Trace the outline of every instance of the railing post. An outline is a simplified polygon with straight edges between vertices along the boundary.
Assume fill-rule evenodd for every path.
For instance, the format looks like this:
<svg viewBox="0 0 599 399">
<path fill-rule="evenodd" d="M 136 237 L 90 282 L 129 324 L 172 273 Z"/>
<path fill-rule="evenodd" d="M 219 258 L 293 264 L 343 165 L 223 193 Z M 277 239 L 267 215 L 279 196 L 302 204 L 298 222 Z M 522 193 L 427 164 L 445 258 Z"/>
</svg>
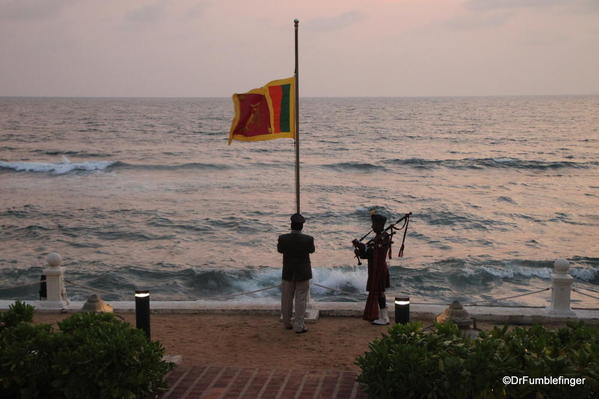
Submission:
<svg viewBox="0 0 599 399">
<path fill-rule="evenodd" d="M 571 291 L 573 282 L 573 278 L 569 274 L 569 262 L 564 259 L 559 259 L 554 262 L 554 270 L 552 274 L 552 286 L 551 303 L 547 310 L 549 314 L 556 316 L 569 317 L 576 317 L 576 313 L 571 308 Z"/>
<path fill-rule="evenodd" d="M 311 323 L 316 321 L 319 317 L 319 310 L 315 307 L 313 302 L 311 298 L 311 292 L 312 284 L 309 284 L 308 292 L 306 300 L 305 322 Z"/>
<path fill-rule="evenodd" d="M 50 253 L 47 257 L 47 268 L 43 269 L 43 274 L 46 276 L 47 300 L 42 302 L 44 308 L 55 309 L 63 309 L 68 303 L 66 296 L 66 290 L 64 284 L 64 274 L 65 268 L 60 266 L 62 262 L 61 256 L 57 253 Z"/>
</svg>

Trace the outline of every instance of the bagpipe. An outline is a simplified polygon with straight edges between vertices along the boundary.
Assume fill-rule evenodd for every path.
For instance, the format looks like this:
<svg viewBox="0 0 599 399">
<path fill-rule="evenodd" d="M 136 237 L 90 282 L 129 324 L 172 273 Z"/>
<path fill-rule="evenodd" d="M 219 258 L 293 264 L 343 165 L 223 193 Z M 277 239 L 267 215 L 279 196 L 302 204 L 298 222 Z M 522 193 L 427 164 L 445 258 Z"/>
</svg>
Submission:
<svg viewBox="0 0 599 399">
<path fill-rule="evenodd" d="M 404 230 L 402 241 L 402 243 L 397 257 L 403 257 L 404 250 L 405 246 L 405 241 L 407 233 L 409 222 L 412 212 L 408 212 L 394 223 L 391 224 L 383 230 L 383 234 L 390 230 L 389 237 L 389 260 L 392 256 L 392 252 L 391 245 L 393 242 L 393 235 L 398 231 Z M 354 254 L 358 261 L 358 265 L 362 265 L 359 254 L 359 244 L 370 235 L 373 231 L 371 228 L 369 232 L 368 232 L 358 240 L 353 240 L 352 243 L 354 246 Z M 367 247 L 373 245 L 376 237 L 374 237 L 364 244 Z M 395 227 L 402 222 L 404 223 L 401 227 Z"/>
</svg>

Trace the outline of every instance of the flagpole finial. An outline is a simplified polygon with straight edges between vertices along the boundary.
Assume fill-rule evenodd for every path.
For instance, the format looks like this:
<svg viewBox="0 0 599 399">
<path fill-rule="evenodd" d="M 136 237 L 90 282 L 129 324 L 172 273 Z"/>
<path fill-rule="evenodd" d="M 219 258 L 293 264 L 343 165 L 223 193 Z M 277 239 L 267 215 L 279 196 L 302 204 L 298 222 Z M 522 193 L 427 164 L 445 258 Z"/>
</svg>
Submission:
<svg viewBox="0 0 599 399">
<path fill-rule="evenodd" d="M 299 24 L 299 20 L 297 19 L 298 18 L 294 19 L 294 24 L 297 25 Z"/>
</svg>

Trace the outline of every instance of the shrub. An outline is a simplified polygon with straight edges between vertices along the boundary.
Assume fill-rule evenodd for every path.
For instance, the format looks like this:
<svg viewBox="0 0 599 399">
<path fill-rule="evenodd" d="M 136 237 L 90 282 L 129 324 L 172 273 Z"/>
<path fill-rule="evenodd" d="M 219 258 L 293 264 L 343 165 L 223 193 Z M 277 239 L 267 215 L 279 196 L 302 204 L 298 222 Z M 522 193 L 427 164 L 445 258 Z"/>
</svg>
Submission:
<svg viewBox="0 0 599 399">
<path fill-rule="evenodd" d="M 33 317 L 34 307 L 19 301 L 16 301 L 15 303 L 9 306 L 9 310 L 6 312 L 0 313 L 0 331 L 5 328 L 16 326 L 19 322 L 31 322 Z"/>
<path fill-rule="evenodd" d="M 56 334 L 52 334 L 50 325 L 33 325 L 29 323 L 23 322 L 12 327 L 4 329 L 0 334 L 0 398 L 35 398 L 42 397 L 57 398 L 62 396 L 55 395 L 51 385 L 53 378 L 52 363 L 53 365 L 52 355 L 55 351 L 56 339 Z"/>
<path fill-rule="evenodd" d="M 477 398 L 491 399 L 498 398 L 595 398 L 599 393 L 599 335 L 596 330 L 582 323 L 569 324 L 567 328 L 548 330 L 541 326 L 509 330 L 505 327 L 481 333 L 478 339 L 464 338 L 454 324 L 436 324 L 431 332 L 426 333 L 418 323 L 392 326 L 387 334 L 371 343 L 368 351 L 357 359 L 356 364 L 363 370 L 358 379 L 371 398 L 454 398 L 458 399 Z M 586 378 L 584 385 L 542 385 L 536 384 L 504 385 L 503 376 L 553 377 Z"/>
<path fill-rule="evenodd" d="M 45 398 L 143 398 L 166 387 L 164 377 L 173 365 L 162 360 L 164 349 L 160 343 L 148 341 L 143 332 L 116 318 L 113 314 L 78 313 L 58 323 L 59 331 L 53 332 L 50 325 L 34 325 L 22 322 L 0 332 L 0 397 Z"/>
<path fill-rule="evenodd" d="M 170 365 L 162 360 L 164 349 L 160 343 L 148 341 L 144 333 L 140 330 L 132 328 L 128 323 L 117 319 L 111 314 L 78 313 L 58 324 L 66 341 L 55 355 L 55 366 L 59 376 L 53 383 L 61 388 L 67 398 L 139 398 L 165 387 L 163 376 L 171 369 Z"/>
</svg>

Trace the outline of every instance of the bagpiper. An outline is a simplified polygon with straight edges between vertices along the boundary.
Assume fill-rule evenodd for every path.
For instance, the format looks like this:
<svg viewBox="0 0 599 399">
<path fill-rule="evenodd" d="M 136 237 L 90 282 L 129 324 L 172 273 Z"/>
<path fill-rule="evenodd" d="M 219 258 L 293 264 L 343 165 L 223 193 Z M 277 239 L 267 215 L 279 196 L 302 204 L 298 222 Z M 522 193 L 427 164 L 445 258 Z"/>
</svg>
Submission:
<svg viewBox="0 0 599 399">
<path fill-rule="evenodd" d="M 375 237 L 365 244 L 356 239 L 352 241 L 356 254 L 359 258 L 368 260 L 368 278 L 366 288 L 368 292 L 368 296 L 364 310 L 363 319 L 369 321 L 375 325 L 385 325 L 389 324 L 389 318 L 386 303 L 385 290 L 390 287 L 390 282 L 389 271 L 386 258 L 390 253 L 392 241 L 392 235 L 387 233 L 385 230 L 386 217 L 375 213 L 371 215 L 372 223 L 372 230 L 375 234 Z"/>
</svg>

